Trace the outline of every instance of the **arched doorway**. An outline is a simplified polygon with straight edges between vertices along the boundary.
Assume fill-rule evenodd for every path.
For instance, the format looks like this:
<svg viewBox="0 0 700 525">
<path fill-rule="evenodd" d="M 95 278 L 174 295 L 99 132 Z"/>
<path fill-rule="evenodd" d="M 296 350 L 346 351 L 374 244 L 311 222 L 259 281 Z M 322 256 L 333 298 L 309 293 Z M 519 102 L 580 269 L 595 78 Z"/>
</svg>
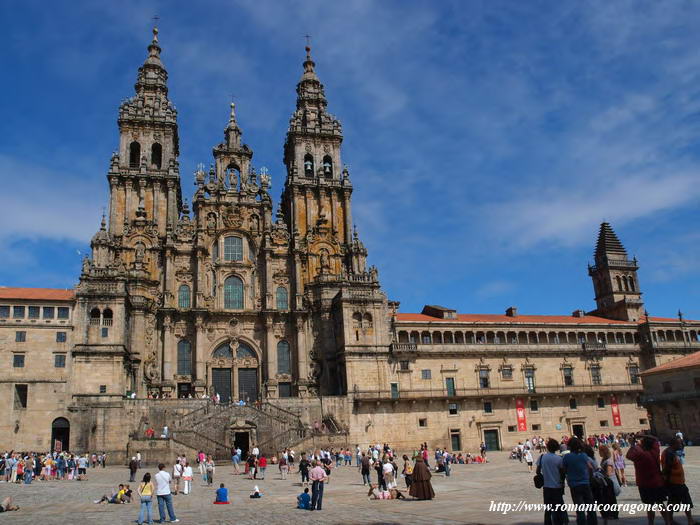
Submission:
<svg viewBox="0 0 700 525">
<path fill-rule="evenodd" d="M 51 429 L 51 449 L 57 451 L 65 451 L 69 450 L 70 424 L 68 420 L 60 416 L 53 421 Z"/>
</svg>

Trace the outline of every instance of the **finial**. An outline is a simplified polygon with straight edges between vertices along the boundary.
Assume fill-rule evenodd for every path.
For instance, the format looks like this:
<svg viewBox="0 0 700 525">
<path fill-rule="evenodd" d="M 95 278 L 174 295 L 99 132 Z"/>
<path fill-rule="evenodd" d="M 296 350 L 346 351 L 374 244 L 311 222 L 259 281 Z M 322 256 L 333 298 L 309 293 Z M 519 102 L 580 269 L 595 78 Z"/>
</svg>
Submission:
<svg viewBox="0 0 700 525">
<path fill-rule="evenodd" d="M 230 112 L 230 118 L 229 122 L 231 123 L 235 123 L 236 122 L 235 107 L 235 102 L 232 101 L 230 104 L 231 111 Z"/>
<path fill-rule="evenodd" d="M 679 308 L 678 313 L 678 317 L 681 322 L 683 321 L 683 314 Z"/>
<path fill-rule="evenodd" d="M 153 41 L 157 43 L 158 41 L 158 30 L 157 26 L 160 18 L 157 14 L 153 16 L 153 18 L 154 26 L 152 30 L 153 34 Z"/>
<path fill-rule="evenodd" d="M 106 220 L 105 209 L 103 208 L 102 218 L 101 223 L 101 230 L 104 231 L 106 230 Z"/>
</svg>

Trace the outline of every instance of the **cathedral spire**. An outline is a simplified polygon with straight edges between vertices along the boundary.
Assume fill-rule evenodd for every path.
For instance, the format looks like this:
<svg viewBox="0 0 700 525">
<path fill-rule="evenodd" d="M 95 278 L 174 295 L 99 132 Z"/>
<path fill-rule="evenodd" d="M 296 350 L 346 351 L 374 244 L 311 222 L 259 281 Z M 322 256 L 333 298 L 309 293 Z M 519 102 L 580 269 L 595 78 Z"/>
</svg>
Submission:
<svg viewBox="0 0 700 525">
<path fill-rule="evenodd" d="M 147 91 L 161 92 L 167 96 L 167 72 L 161 60 L 161 55 L 162 50 L 159 44 L 158 35 L 158 28 L 154 27 L 152 31 L 153 35 L 152 41 L 148 47 L 148 55 L 142 66 L 139 68 L 137 80 L 135 87 L 137 94 Z"/>
</svg>

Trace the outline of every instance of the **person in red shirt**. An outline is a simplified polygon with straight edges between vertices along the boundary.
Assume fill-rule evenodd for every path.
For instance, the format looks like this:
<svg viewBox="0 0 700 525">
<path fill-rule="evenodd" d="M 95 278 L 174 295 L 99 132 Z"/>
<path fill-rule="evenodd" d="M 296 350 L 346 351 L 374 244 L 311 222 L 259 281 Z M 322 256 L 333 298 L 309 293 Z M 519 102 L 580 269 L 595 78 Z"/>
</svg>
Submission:
<svg viewBox="0 0 700 525">
<path fill-rule="evenodd" d="M 634 463 L 636 483 L 639 491 L 641 501 L 646 504 L 663 504 L 667 496 L 660 468 L 660 450 L 658 438 L 649 434 L 639 434 L 635 435 L 632 445 L 625 456 Z M 666 525 L 671 525 L 670 513 L 664 511 L 660 511 Z M 655 518 L 655 511 L 651 510 L 647 512 L 648 523 L 652 525 Z"/>
<path fill-rule="evenodd" d="M 267 460 L 265 454 L 262 454 L 258 461 L 258 468 L 260 472 L 261 476 L 260 480 L 261 479 L 264 480 L 265 478 L 265 473 L 267 465 Z"/>
</svg>

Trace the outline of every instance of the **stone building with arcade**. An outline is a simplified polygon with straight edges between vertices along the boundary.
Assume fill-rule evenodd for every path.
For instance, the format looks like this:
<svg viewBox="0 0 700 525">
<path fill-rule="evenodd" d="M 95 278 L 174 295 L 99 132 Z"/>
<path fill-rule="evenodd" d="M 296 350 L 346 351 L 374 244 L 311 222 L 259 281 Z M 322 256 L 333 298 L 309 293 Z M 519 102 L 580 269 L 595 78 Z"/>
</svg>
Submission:
<svg viewBox="0 0 700 525">
<path fill-rule="evenodd" d="M 308 47 L 283 150 L 286 172 L 282 197 L 275 210 L 270 194 L 271 174 L 253 164 L 253 151 L 246 143 L 232 103 L 221 142 L 213 146 L 211 167 L 199 166 L 194 175 L 195 191 L 188 203 L 180 177 L 177 113 L 170 97 L 156 29 L 146 59 L 138 71 L 134 95 L 120 104 L 118 115 L 119 143 L 108 167 L 109 210 L 91 241 L 92 254 L 84 259 L 78 284 L 71 290 L 0 288 L 0 390 L 13 406 L 0 417 L 0 448 L 47 449 L 56 444 L 74 450 L 106 450 L 122 458 L 129 442 L 138 442 L 146 426 L 169 426 L 171 447 L 207 448 L 222 453 L 233 444 L 260 443 L 263 447 L 304 446 L 318 421 L 328 430 L 327 438 L 349 443 L 388 442 L 407 448 L 426 443 L 471 451 L 483 440 L 492 448 L 508 447 L 526 436 L 637 430 L 650 424 L 639 400 L 639 372 L 700 348 L 700 322 L 647 316 L 643 306 L 636 259 L 630 258 L 609 224 L 601 224 L 591 275 L 597 308 L 558 316 L 525 315 L 512 306 L 502 315 L 461 314 L 442 306 L 426 306 L 420 314 L 403 313 L 381 290 L 377 269 L 366 264 L 367 251 L 353 225 L 351 176 L 341 157 L 342 126 L 332 114 Z M 216 394 L 222 402 L 214 407 L 210 398 Z"/>
</svg>

